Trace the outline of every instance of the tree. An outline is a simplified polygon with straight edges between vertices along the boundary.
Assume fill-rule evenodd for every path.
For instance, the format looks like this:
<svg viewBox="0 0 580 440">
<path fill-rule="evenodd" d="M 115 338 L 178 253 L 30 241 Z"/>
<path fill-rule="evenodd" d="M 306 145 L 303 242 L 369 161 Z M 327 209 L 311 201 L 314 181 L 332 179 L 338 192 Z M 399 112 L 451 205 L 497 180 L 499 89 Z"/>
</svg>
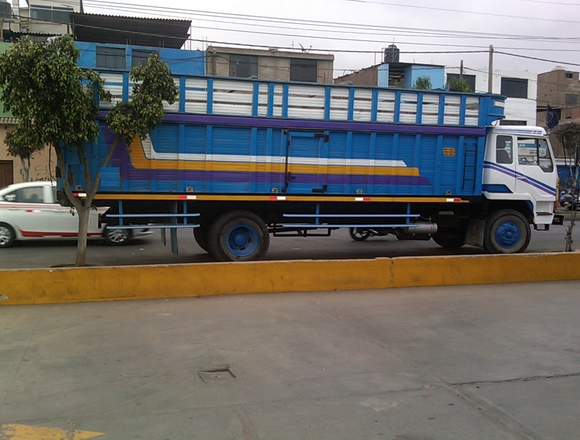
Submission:
<svg viewBox="0 0 580 440">
<path fill-rule="evenodd" d="M 553 133 L 557 135 L 563 147 L 566 162 L 570 169 L 570 178 L 567 189 L 572 195 L 574 203 L 569 225 L 566 229 L 565 248 L 567 252 L 573 251 L 573 232 L 576 220 L 578 207 L 577 203 L 580 192 L 580 124 L 576 123 L 567 123 L 557 126 Z"/>
<path fill-rule="evenodd" d="M 450 91 L 466 93 L 474 92 L 474 91 L 471 87 L 468 82 L 461 78 L 453 78 L 448 81 L 448 90 Z"/>
<path fill-rule="evenodd" d="M 157 55 L 150 57 L 147 63 L 132 70 L 131 79 L 134 83 L 132 100 L 127 103 L 118 103 L 107 115 L 106 122 L 115 135 L 115 139 L 102 163 L 96 167 L 89 163 L 87 151 L 99 136 L 103 124 L 99 123 L 99 100 L 110 100 L 110 95 L 103 88 L 104 82 L 96 72 L 80 68 L 77 64 L 79 53 L 70 37 L 63 37 L 47 42 L 34 42 L 27 39 L 20 40 L 11 49 L 0 56 L 0 86 L 4 105 L 19 121 L 11 135 L 16 145 L 51 146 L 55 149 L 59 177 L 67 200 L 77 213 L 79 221 L 79 230 L 76 265 L 86 264 L 86 250 L 89 215 L 101 180 L 101 169 L 109 164 L 116 148 L 123 143 L 128 143 L 136 136 L 145 137 L 151 129 L 161 121 L 164 115 L 163 100 L 173 103 L 177 95 L 177 90 L 168 68 Z M 71 187 L 74 176 L 65 159 L 66 155 L 75 155 L 81 166 L 85 194 L 82 198 L 75 196 Z"/>
<path fill-rule="evenodd" d="M 418 77 L 414 85 L 414 88 L 420 90 L 431 90 L 432 88 L 432 84 L 430 78 L 426 77 Z"/>
<path fill-rule="evenodd" d="M 36 135 L 32 130 L 25 127 L 23 127 L 19 130 L 12 130 L 7 133 L 6 140 L 8 147 L 8 153 L 13 156 L 19 158 L 21 162 L 21 174 L 24 181 L 30 181 L 30 173 L 31 159 L 33 154 L 45 148 L 42 144 L 38 144 L 35 139 Z"/>
</svg>

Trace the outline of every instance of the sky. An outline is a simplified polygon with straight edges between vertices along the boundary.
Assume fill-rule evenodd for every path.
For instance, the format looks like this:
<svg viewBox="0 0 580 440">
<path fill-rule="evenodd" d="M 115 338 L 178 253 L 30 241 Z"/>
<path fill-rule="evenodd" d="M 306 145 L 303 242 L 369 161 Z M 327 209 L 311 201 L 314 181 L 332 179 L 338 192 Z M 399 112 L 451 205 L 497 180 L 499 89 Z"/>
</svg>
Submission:
<svg viewBox="0 0 580 440">
<path fill-rule="evenodd" d="M 405 54 L 406 51 L 484 50 L 491 44 L 508 52 L 580 64 L 580 0 L 489 0 L 485 2 L 469 0 L 415 0 L 411 2 L 403 0 L 247 0 L 243 1 L 225 0 L 198 1 L 176 0 L 166 3 L 150 0 L 84 0 L 85 11 L 111 14 L 185 18 L 192 18 L 191 38 L 241 43 L 312 48 L 378 51 L 394 42 L 401 50 L 401 61 L 440 64 L 456 67 L 463 58 L 466 67 L 486 68 L 488 60 L 487 53 L 467 54 Z M 564 64 L 523 59 L 496 54 L 494 59 L 495 67 L 510 71 L 526 70 L 536 74 Z M 354 69 L 365 67 L 381 61 L 381 55 L 354 53 L 335 53 L 335 77 Z M 220 16 L 206 16 L 216 12 L 355 24 L 358 30 L 338 25 L 331 27 L 309 24 L 277 23 Z M 409 35 L 409 28 L 415 28 L 488 33 L 484 38 L 448 37 L 442 38 L 429 35 Z M 532 41 L 533 36 L 578 38 L 574 41 Z M 524 39 L 495 39 L 500 34 L 525 35 Z M 203 42 L 191 42 L 191 48 L 204 48 Z M 145 9 L 147 5 L 159 8 L 156 13 Z M 570 70 L 580 70 L 580 66 L 564 66 Z M 376 40 L 372 42 L 352 41 L 348 39 Z"/>
</svg>

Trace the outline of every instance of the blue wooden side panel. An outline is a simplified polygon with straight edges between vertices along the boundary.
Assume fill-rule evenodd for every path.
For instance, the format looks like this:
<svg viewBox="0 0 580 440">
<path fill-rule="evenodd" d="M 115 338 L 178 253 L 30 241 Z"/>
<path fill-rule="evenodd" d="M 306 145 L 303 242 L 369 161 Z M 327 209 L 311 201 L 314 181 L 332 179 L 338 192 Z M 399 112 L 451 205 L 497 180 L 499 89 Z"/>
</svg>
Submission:
<svg viewBox="0 0 580 440">
<path fill-rule="evenodd" d="M 184 123 L 163 123 L 151 132 L 150 140 L 118 148 L 112 161 L 103 173 L 101 192 L 159 193 L 271 194 L 284 193 L 292 194 L 430 196 L 476 196 L 481 194 L 481 163 L 484 153 L 485 137 L 415 133 L 287 130 L 279 128 L 221 126 Z M 103 129 L 98 144 L 91 146 L 91 163 L 102 163 L 113 137 Z M 83 188 L 82 173 L 75 173 L 78 187 Z"/>
</svg>

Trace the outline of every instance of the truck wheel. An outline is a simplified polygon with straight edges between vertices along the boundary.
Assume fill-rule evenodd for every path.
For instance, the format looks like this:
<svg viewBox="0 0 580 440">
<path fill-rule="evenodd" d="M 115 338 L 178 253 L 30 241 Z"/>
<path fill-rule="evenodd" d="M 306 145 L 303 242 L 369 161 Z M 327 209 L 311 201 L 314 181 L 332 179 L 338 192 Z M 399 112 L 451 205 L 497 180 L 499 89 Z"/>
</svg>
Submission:
<svg viewBox="0 0 580 440">
<path fill-rule="evenodd" d="M 531 232 L 530 225 L 526 217 L 519 212 L 514 210 L 507 209 L 497 211 L 491 214 L 487 219 L 484 239 L 484 247 L 487 252 L 492 253 L 502 253 L 506 254 L 523 252 L 528 247 L 531 236 Z"/>
<path fill-rule="evenodd" d="M 0 248 L 6 248 L 11 247 L 14 243 L 16 239 L 16 234 L 13 228 L 9 225 L 5 223 L 0 223 Z"/>
<path fill-rule="evenodd" d="M 446 249 L 457 249 L 461 247 L 465 244 L 466 240 L 466 231 L 448 230 L 443 230 L 436 233 L 432 235 L 432 239 L 440 246 Z"/>
<path fill-rule="evenodd" d="M 269 245 L 269 233 L 265 223 L 259 216 L 247 211 L 234 211 L 225 214 L 218 218 L 210 229 L 208 237 L 208 248 L 211 255 L 218 261 L 243 261 L 258 260 L 267 252 Z"/>
<path fill-rule="evenodd" d="M 193 232 L 194 238 L 199 247 L 203 249 L 205 252 L 209 252 L 208 245 L 208 228 L 204 226 L 201 226 L 193 229 Z"/>
<path fill-rule="evenodd" d="M 349 233 L 351 237 L 354 241 L 364 241 L 371 237 L 369 236 L 371 235 L 369 230 L 358 228 L 349 228 Z"/>
</svg>

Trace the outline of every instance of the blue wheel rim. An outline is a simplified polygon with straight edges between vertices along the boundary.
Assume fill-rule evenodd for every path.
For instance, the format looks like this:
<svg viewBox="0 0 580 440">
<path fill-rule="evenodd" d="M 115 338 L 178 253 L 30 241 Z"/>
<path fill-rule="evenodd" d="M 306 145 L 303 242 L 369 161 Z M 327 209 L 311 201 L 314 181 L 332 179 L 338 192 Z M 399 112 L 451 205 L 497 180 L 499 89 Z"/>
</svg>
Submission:
<svg viewBox="0 0 580 440">
<path fill-rule="evenodd" d="M 260 246 L 260 237 L 257 231 L 249 225 L 245 225 L 234 225 L 225 233 L 225 245 L 230 253 L 234 256 L 239 258 L 250 257 L 256 253 Z"/>
<path fill-rule="evenodd" d="M 496 229 L 495 233 L 495 237 L 496 243 L 505 249 L 509 249 L 513 248 L 519 244 L 522 238 L 522 233 L 521 229 L 517 223 L 513 221 L 508 220 L 500 224 Z"/>
</svg>

